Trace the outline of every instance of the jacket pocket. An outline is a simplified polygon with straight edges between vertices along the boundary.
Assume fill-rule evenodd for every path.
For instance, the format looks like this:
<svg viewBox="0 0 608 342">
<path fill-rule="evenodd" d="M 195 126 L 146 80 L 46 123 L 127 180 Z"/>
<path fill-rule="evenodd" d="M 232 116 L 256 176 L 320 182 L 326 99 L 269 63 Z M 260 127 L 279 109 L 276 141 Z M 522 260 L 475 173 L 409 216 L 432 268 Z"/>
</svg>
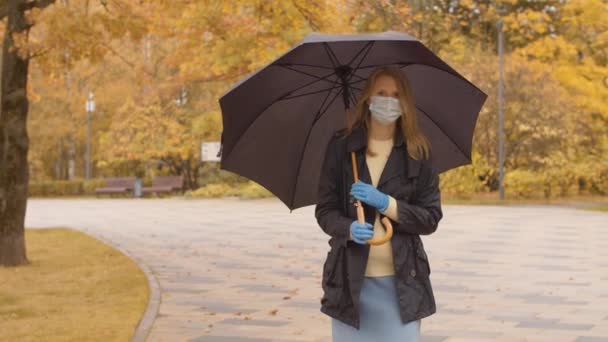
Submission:
<svg viewBox="0 0 608 342">
<path fill-rule="evenodd" d="M 344 253 L 345 247 L 341 246 L 338 246 L 333 248 L 328 254 L 328 258 L 324 274 L 327 278 L 327 282 L 329 286 L 338 287 L 342 287 L 344 283 L 345 276 L 344 257 L 345 257 Z"/>
<path fill-rule="evenodd" d="M 344 288 L 341 275 L 343 270 L 341 266 L 342 262 L 340 259 L 342 247 L 337 247 L 330 250 L 327 255 L 327 259 L 324 265 L 322 286 L 324 293 L 320 303 L 327 308 L 332 308 L 336 309 L 339 308 Z"/>
<path fill-rule="evenodd" d="M 416 247 L 415 249 L 416 251 L 416 258 L 419 271 L 420 271 L 427 276 L 431 274 L 430 264 L 422 242 L 418 236 L 415 243 Z"/>
</svg>

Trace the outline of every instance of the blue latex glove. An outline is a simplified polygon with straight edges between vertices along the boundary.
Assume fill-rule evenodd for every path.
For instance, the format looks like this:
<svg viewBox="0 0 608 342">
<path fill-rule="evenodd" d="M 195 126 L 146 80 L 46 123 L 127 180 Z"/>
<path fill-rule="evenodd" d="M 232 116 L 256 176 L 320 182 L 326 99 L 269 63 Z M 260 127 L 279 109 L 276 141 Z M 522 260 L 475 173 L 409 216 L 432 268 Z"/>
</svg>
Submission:
<svg viewBox="0 0 608 342">
<path fill-rule="evenodd" d="M 366 203 L 376 208 L 380 211 L 384 211 L 387 209 L 389 202 L 389 197 L 384 193 L 376 189 L 373 185 L 364 182 L 358 181 L 352 184 L 350 193 L 357 199 Z"/>
<path fill-rule="evenodd" d="M 373 229 L 372 225 L 366 222 L 362 224 L 357 221 L 353 221 L 350 226 L 350 230 L 353 240 L 359 244 L 366 244 L 368 240 L 373 237 Z"/>
</svg>

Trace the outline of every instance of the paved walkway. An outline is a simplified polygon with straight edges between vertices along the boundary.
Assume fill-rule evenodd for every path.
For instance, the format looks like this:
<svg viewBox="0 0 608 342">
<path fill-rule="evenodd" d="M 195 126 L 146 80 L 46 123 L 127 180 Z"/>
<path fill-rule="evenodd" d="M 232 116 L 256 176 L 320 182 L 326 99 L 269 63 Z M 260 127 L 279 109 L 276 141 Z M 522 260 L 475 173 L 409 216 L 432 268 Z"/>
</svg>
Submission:
<svg viewBox="0 0 608 342">
<path fill-rule="evenodd" d="M 320 286 L 322 265 L 328 249 L 327 237 L 314 221 L 314 205 L 291 212 L 276 199 L 245 201 L 236 199 L 190 200 L 176 198 L 167 199 L 29 200 L 26 218 L 26 227 L 70 226 L 111 241 L 146 263 L 158 279 L 162 293 L 160 309 L 147 341 L 261 342 L 272 341 L 331 341 L 330 319 L 319 311 L 322 290 Z M 422 237 L 431 262 L 431 277 L 439 312 L 422 320 L 423 341 L 562 341 L 591 342 L 608 341 L 608 214 L 545 206 L 500 207 L 496 206 L 445 206 L 444 218 L 435 234 Z"/>
</svg>

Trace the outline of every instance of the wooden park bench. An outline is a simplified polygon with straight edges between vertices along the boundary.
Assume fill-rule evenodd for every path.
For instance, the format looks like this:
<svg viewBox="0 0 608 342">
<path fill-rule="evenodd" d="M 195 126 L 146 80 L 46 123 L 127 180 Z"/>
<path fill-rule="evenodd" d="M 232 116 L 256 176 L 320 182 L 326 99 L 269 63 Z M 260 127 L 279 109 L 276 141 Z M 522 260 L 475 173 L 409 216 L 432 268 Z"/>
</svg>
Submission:
<svg viewBox="0 0 608 342">
<path fill-rule="evenodd" d="M 96 188 L 95 191 L 96 195 L 103 194 L 110 194 L 117 193 L 126 194 L 128 193 L 133 194 L 134 189 L 135 185 L 136 177 L 124 177 L 120 178 L 104 178 L 105 183 L 105 187 L 101 188 Z"/>
<path fill-rule="evenodd" d="M 169 176 L 155 177 L 152 181 L 152 186 L 142 188 L 142 193 L 159 193 L 176 191 L 180 191 L 183 193 L 184 189 L 183 188 L 184 179 L 183 175 L 181 176 Z"/>
</svg>

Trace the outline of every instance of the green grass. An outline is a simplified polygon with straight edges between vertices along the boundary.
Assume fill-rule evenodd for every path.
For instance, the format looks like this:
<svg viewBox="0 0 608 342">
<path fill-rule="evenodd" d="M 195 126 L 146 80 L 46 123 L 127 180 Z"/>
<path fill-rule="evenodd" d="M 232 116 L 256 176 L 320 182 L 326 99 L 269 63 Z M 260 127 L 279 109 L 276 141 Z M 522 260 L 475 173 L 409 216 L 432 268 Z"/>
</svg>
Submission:
<svg viewBox="0 0 608 342">
<path fill-rule="evenodd" d="M 459 198 L 446 196 L 442 195 L 442 204 L 453 205 L 523 205 L 527 204 L 534 205 L 559 205 L 585 209 L 597 207 L 599 208 L 594 210 L 601 210 L 607 206 L 608 206 L 608 196 L 574 196 L 549 199 L 518 199 L 506 198 L 503 200 L 498 199 L 498 193 L 494 192 L 492 193 L 476 195 L 475 197 L 467 198 Z"/>
<path fill-rule="evenodd" d="M 126 341 L 130 339 L 147 305 L 149 292 L 146 276 L 130 258 L 86 234 L 66 228 L 32 230 L 26 229 L 25 233 L 27 254 L 30 264 L 17 267 L 0 267 L 0 339 L 8 341 Z"/>
<path fill-rule="evenodd" d="M 608 204 L 600 204 L 598 205 L 593 205 L 586 208 L 588 210 L 606 212 L 608 212 Z"/>
</svg>

